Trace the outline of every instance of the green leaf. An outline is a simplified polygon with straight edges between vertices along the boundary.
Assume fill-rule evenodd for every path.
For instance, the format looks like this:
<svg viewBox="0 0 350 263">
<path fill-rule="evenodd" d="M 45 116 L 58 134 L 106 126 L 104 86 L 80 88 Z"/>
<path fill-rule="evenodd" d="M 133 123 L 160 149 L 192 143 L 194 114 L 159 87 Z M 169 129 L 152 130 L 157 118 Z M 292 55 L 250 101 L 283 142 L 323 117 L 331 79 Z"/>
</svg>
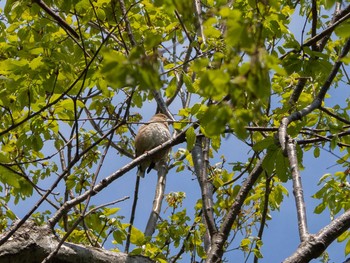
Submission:
<svg viewBox="0 0 350 263">
<path fill-rule="evenodd" d="M 14 220 L 16 220 L 17 217 L 16 216 L 11 210 L 7 209 L 6 211 L 6 215 L 9 219 Z"/>
<path fill-rule="evenodd" d="M 276 169 L 276 173 L 282 182 L 286 182 L 288 181 L 289 169 L 289 162 L 287 158 L 283 155 L 282 150 L 278 150 L 277 154 L 276 155 L 276 161 L 275 159 L 276 165 L 275 163 Z"/>
<path fill-rule="evenodd" d="M 127 239 L 126 238 L 125 232 L 118 229 L 117 229 L 113 231 L 113 237 L 116 243 L 119 244 L 123 244 L 123 241 Z"/>
<path fill-rule="evenodd" d="M 210 105 L 200 118 L 201 127 L 201 131 L 208 137 L 220 135 L 225 129 L 226 128 L 226 124 L 229 118 L 230 118 L 231 112 L 230 108 L 226 106 L 222 106 Z"/>
<path fill-rule="evenodd" d="M 262 163 L 262 167 L 265 169 L 268 174 L 272 174 L 274 170 L 275 167 L 276 157 L 278 150 L 277 146 L 275 145 L 271 145 L 268 149 L 265 157 Z"/>
<path fill-rule="evenodd" d="M 142 246 L 146 240 L 144 235 L 143 232 L 138 229 L 134 227 L 133 226 L 131 230 L 130 241 L 131 243 L 136 245 L 138 246 Z"/>
<path fill-rule="evenodd" d="M 42 57 L 38 57 L 34 58 L 29 64 L 29 67 L 33 70 L 35 70 L 40 67 L 44 65 L 44 62 L 42 62 Z"/>
<path fill-rule="evenodd" d="M 1 166 L 0 167 L 0 180 L 1 182 L 9 185 L 14 187 L 15 188 L 20 188 L 19 177 L 19 175 L 18 175 L 11 170 L 6 168 L 7 167 Z"/>
<path fill-rule="evenodd" d="M 319 147 L 315 147 L 314 149 L 314 153 L 313 153 L 315 158 L 318 158 L 320 155 L 320 148 Z"/>
<path fill-rule="evenodd" d="M 323 0 L 324 5 L 326 9 L 331 9 L 334 5 L 336 1 L 337 0 Z"/>
<path fill-rule="evenodd" d="M 266 149 L 273 144 L 274 144 L 274 137 L 270 136 L 269 136 L 258 142 L 253 145 L 253 149 L 258 152 L 263 150 Z"/>
<path fill-rule="evenodd" d="M 350 239 L 349 239 L 346 244 L 345 249 L 345 255 L 346 255 L 350 254 Z"/>
<path fill-rule="evenodd" d="M 243 239 L 241 241 L 240 246 L 244 248 L 244 247 L 248 247 L 251 243 L 251 240 L 248 238 Z"/>
<path fill-rule="evenodd" d="M 196 140 L 196 136 L 195 131 L 192 125 L 191 127 L 187 129 L 186 134 L 187 147 L 188 151 L 191 151 L 193 148 L 195 144 Z"/>
<path fill-rule="evenodd" d="M 105 208 L 103 214 L 106 216 L 108 216 L 116 214 L 120 209 L 121 208 L 116 207 L 114 208 Z"/>
<path fill-rule="evenodd" d="M 321 203 L 315 207 L 314 212 L 314 213 L 319 214 L 320 214 L 324 211 L 326 207 L 325 203 L 321 202 L 323 203 Z"/>
</svg>

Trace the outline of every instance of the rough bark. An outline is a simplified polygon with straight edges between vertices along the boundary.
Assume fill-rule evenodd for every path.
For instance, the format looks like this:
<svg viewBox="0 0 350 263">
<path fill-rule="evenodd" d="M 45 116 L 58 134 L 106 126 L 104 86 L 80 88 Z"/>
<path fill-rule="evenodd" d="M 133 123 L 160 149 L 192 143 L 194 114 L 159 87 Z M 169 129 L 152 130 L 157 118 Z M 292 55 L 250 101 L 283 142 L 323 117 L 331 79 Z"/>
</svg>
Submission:
<svg viewBox="0 0 350 263">
<path fill-rule="evenodd" d="M 289 257 L 282 262 L 285 263 L 306 263 L 320 256 L 332 242 L 344 232 L 349 229 L 350 225 L 350 209 L 343 214 L 337 218 L 333 220 L 330 224 L 321 229 L 318 233 L 314 235 L 310 235 L 305 241 L 301 243 L 296 251 Z"/>
<path fill-rule="evenodd" d="M 18 262 L 25 263 L 36 263 L 41 262 L 55 249 L 59 242 L 59 240 L 50 229 L 47 225 L 39 226 L 32 222 L 27 222 L 23 225 L 22 225 L 8 241 L 0 247 L 0 263 L 14 263 Z M 73 262 L 88 263 L 92 262 L 97 263 L 108 263 L 112 262 L 117 263 L 149 263 L 154 261 L 142 256 L 130 256 L 124 253 L 108 251 L 100 248 L 88 247 L 67 242 L 65 242 L 56 255 L 52 258 L 52 262 L 57 263 L 75 263 Z"/>
</svg>

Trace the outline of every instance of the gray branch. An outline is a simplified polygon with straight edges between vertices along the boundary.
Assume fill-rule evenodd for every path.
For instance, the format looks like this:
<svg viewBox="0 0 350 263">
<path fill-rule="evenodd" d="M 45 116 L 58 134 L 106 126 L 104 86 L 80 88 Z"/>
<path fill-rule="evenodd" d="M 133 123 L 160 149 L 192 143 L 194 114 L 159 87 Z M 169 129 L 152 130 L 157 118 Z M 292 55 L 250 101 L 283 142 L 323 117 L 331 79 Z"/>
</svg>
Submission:
<svg viewBox="0 0 350 263">
<path fill-rule="evenodd" d="M 289 257 L 282 262 L 285 263 L 306 263 L 310 261 L 315 258 L 319 257 L 332 242 L 343 233 L 350 227 L 350 209 L 343 214 L 339 217 L 334 220 L 328 225 L 322 229 L 315 235 L 310 235 L 305 241 L 301 243 L 296 251 Z"/>
<path fill-rule="evenodd" d="M 43 226 L 37 226 L 32 221 L 28 221 L 18 229 L 17 229 L 13 237 L 0 247 L 0 262 L 10 262 L 15 263 L 19 262 L 34 263 L 40 262 L 52 252 L 58 245 L 60 240 L 55 236 L 47 225 Z M 87 247 L 80 245 L 67 242 L 65 241 L 59 250 L 52 259 L 54 262 L 69 263 L 79 262 L 84 263 L 88 263 L 92 262 L 97 263 L 108 263 L 112 262 L 117 263 L 150 263 L 154 261 L 142 256 L 131 256 L 127 254 L 119 252 L 115 252 L 93 247 Z"/>
<path fill-rule="evenodd" d="M 307 222 L 305 202 L 303 194 L 303 189 L 300 175 L 298 162 L 297 155 L 296 144 L 294 140 L 290 139 L 287 144 L 287 153 L 292 173 L 293 185 L 293 192 L 295 199 L 297 210 L 298 222 L 299 234 L 301 242 L 305 241 L 309 235 L 307 226 Z"/>
<path fill-rule="evenodd" d="M 153 234 L 155 230 L 157 221 L 158 221 L 160 211 L 161 211 L 162 202 L 164 198 L 164 194 L 166 182 L 166 178 L 167 170 L 166 164 L 162 163 L 159 163 L 158 168 L 158 179 L 154 198 L 153 203 L 152 211 L 149 218 L 145 231 L 145 236 L 147 236 L 151 237 Z"/>
</svg>

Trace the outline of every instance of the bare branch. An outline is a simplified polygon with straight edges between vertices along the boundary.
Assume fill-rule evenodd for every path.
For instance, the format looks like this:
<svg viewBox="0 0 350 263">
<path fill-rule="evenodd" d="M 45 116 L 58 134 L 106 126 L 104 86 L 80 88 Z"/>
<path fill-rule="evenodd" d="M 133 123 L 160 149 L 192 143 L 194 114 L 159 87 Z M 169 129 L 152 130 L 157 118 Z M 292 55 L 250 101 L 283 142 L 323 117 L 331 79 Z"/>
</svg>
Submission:
<svg viewBox="0 0 350 263">
<path fill-rule="evenodd" d="M 303 189 L 300 175 L 298 162 L 297 157 L 296 145 L 294 140 L 289 139 L 287 145 L 287 153 L 290 164 L 292 174 L 293 184 L 293 192 L 295 199 L 297 211 L 299 234 L 301 242 L 306 241 L 309 235 L 307 225 L 307 220 L 306 213 L 305 202 L 303 194 Z"/>
<path fill-rule="evenodd" d="M 124 251 L 125 253 L 129 253 L 130 241 L 131 233 L 135 217 L 137 204 L 138 199 L 138 195 L 140 182 L 140 176 L 136 176 L 136 179 L 134 193 L 134 197 L 131 212 L 129 224 L 130 224 L 127 235 L 125 247 Z"/>
<path fill-rule="evenodd" d="M 350 228 L 350 209 L 343 214 L 337 218 L 333 220 L 330 224 L 321 229 L 316 235 L 310 235 L 305 241 L 301 243 L 296 251 L 289 257 L 282 262 L 285 263 L 305 263 L 310 261 L 315 258 L 319 257 L 332 242 L 343 233 Z"/>
<path fill-rule="evenodd" d="M 293 91 L 293 92 L 290 97 L 288 102 L 290 106 L 294 106 L 299 99 L 300 96 L 303 90 L 308 79 L 309 78 L 299 78 L 298 82 Z"/>
<path fill-rule="evenodd" d="M 155 194 L 153 202 L 152 210 L 146 226 L 145 232 L 145 236 L 151 237 L 153 234 L 155 230 L 157 221 L 161 210 L 162 202 L 164 198 L 164 193 L 165 189 L 166 181 L 167 168 L 165 163 L 159 163 L 158 166 L 158 179 L 157 181 Z"/>
</svg>

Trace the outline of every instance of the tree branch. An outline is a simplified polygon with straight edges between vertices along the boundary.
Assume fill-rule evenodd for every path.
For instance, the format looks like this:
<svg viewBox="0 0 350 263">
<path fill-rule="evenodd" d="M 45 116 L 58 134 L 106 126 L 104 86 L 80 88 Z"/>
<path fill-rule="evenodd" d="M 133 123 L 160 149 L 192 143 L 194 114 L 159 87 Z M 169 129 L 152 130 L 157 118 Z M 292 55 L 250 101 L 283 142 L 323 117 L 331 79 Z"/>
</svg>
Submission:
<svg viewBox="0 0 350 263">
<path fill-rule="evenodd" d="M 199 182 L 202 195 L 203 209 L 204 220 L 209 232 L 209 240 L 218 232 L 214 219 L 213 212 L 213 187 L 208 177 L 207 170 L 208 172 L 207 165 L 207 160 L 203 152 L 202 144 L 204 144 L 206 151 L 205 153 L 208 157 L 208 145 L 207 138 L 197 137 L 197 140 L 193 149 L 192 150 L 192 157 L 196 174 Z"/>
<path fill-rule="evenodd" d="M 307 220 L 306 213 L 305 202 L 303 194 L 303 189 L 300 175 L 299 171 L 299 167 L 297 157 L 296 145 L 295 140 L 289 139 L 287 145 L 287 153 L 290 164 L 292 174 L 293 184 L 293 192 L 295 199 L 297 210 L 298 224 L 299 234 L 301 242 L 305 241 L 309 235 L 307 225 Z"/>
<path fill-rule="evenodd" d="M 36 263 L 41 261 L 58 246 L 59 241 L 57 237 L 52 233 L 51 229 L 46 226 L 37 226 L 33 221 L 27 221 L 21 228 L 17 229 L 14 238 L 10 239 L 7 243 L 0 246 L 0 250 L 1 262 L 19 262 Z M 98 263 L 107 263 L 111 262 L 120 263 L 152 263 L 153 261 L 148 258 L 141 256 L 131 256 L 127 254 L 119 252 L 114 252 L 92 247 L 84 247 L 84 246 L 67 242 L 64 242 L 61 248 L 53 258 L 53 262 L 70 263 L 78 262 L 85 263 L 93 262 Z"/>
<path fill-rule="evenodd" d="M 114 181 L 119 178 L 127 172 L 142 162 L 151 157 L 161 150 L 170 148 L 172 146 L 184 141 L 185 137 L 186 129 L 180 133 L 176 137 L 166 142 L 143 154 L 133 160 L 129 163 L 110 175 L 100 181 L 99 183 L 89 190 L 62 205 L 60 209 L 56 211 L 54 216 L 48 220 L 48 224 L 53 228 L 56 223 L 57 223 L 64 213 L 77 204 L 78 204 L 87 199 L 90 195 L 92 196 L 96 194 L 105 188 Z"/>
<path fill-rule="evenodd" d="M 285 117 L 281 120 L 281 124 L 279 128 L 278 137 L 283 151 L 286 152 L 286 145 L 288 136 L 287 135 L 287 128 L 290 123 L 294 121 L 298 120 L 307 115 L 316 109 L 318 109 L 321 105 L 329 88 L 337 74 L 342 63 L 342 59 L 347 55 L 350 49 L 350 38 L 348 38 L 339 57 L 337 61 L 334 65 L 327 79 L 321 88 L 319 92 L 313 102 L 304 108 L 299 111 L 294 112 L 287 117 Z"/>
<path fill-rule="evenodd" d="M 211 263 L 217 262 L 221 262 L 221 259 L 224 251 L 223 251 L 225 243 L 228 237 L 234 222 L 239 213 L 242 206 L 249 193 L 262 172 L 263 172 L 262 164 L 265 157 L 265 155 L 256 165 L 248 177 L 243 183 L 238 193 L 236 198 L 229 211 L 225 216 L 219 230 L 212 239 L 212 245 L 210 250 L 207 256 L 206 262 Z"/>
<path fill-rule="evenodd" d="M 136 176 L 136 179 L 134 193 L 134 198 L 131 211 L 130 219 L 129 224 L 130 224 L 128 230 L 125 247 L 125 253 L 127 253 L 129 252 L 130 242 L 131 233 L 134 221 L 136 210 L 137 205 L 139 188 L 140 180 L 140 176 Z"/>
<path fill-rule="evenodd" d="M 285 263 L 306 263 L 310 261 L 315 258 L 319 257 L 332 242 L 343 233 L 350 228 L 350 209 L 343 214 L 337 218 L 333 220 L 330 224 L 321 229 L 316 235 L 310 235 L 305 241 L 301 243 L 296 251 L 289 257 L 282 262 Z"/>
<path fill-rule="evenodd" d="M 41 0 L 36 0 L 32 1 L 35 2 L 37 4 L 49 15 L 64 29 L 75 38 L 78 39 L 79 39 L 79 37 L 78 33 L 75 32 L 73 28 L 68 25 L 65 20 L 64 20 L 58 15 L 54 12 Z"/>
<path fill-rule="evenodd" d="M 153 202 L 152 210 L 149 217 L 145 231 L 145 236 L 151 237 L 153 234 L 155 230 L 157 221 L 161 210 L 162 202 L 164 198 L 164 193 L 166 184 L 166 180 L 167 168 L 165 163 L 159 163 L 158 166 L 158 179 L 157 181 L 155 194 Z"/>
</svg>

